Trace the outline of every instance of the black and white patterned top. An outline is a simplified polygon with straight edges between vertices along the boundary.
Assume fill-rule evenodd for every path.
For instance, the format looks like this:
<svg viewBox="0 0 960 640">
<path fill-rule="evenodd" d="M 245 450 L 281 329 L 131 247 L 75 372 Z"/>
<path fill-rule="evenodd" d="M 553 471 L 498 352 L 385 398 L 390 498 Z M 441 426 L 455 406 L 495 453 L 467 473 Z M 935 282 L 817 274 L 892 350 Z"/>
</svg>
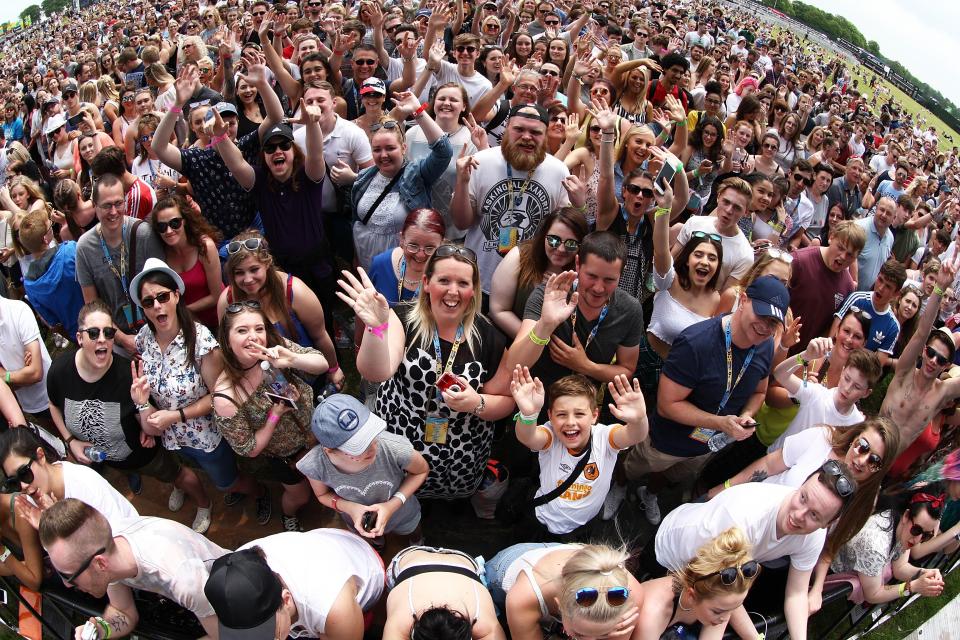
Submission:
<svg viewBox="0 0 960 640">
<path fill-rule="evenodd" d="M 855 572 L 870 576 L 880 576 L 886 566 L 899 557 L 903 551 L 899 543 L 894 541 L 896 522 L 892 522 L 892 511 L 886 510 L 871 516 L 861 530 L 842 547 L 831 564 L 831 570 L 836 573 Z"/>
</svg>

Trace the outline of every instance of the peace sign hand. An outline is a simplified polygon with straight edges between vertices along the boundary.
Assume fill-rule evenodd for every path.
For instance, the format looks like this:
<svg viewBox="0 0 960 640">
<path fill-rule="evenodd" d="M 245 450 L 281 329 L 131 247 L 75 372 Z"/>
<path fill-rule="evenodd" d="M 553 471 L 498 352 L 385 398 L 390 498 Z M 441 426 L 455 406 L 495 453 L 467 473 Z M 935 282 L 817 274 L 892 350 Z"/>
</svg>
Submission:
<svg viewBox="0 0 960 640">
<path fill-rule="evenodd" d="M 141 405 L 146 404 L 149 400 L 151 389 L 149 380 L 144 373 L 144 366 L 142 360 L 136 361 L 131 361 L 131 372 L 132 382 L 130 390 L 131 398 L 136 405 Z"/>
</svg>

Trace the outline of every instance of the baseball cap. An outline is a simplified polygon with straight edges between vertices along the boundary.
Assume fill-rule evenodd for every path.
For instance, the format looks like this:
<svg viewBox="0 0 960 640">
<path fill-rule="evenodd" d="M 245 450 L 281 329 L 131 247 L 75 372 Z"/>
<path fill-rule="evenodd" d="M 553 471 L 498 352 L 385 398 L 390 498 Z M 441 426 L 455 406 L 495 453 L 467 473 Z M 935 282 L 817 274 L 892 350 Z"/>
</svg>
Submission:
<svg viewBox="0 0 960 640">
<path fill-rule="evenodd" d="M 224 102 L 216 103 L 213 107 L 216 111 L 222 115 L 227 114 L 239 115 L 237 109 L 235 105 L 229 102 Z"/>
<path fill-rule="evenodd" d="M 266 143 L 270 139 L 277 137 L 292 141 L 294 138 L 292 129 L 289 125 L 282 123 L 278 123 L 265 133 L 262 139 L 262 143 Z"/>
<path fill-rule="evenodd" d="M 375 93 L 386 96 L 386 87 L 384 81 L 378 78 L 372 77 L 363 81 L 360 91 L 359 90 L 360 95 L 364 95 L 372 93 Z"/>
<path fill-rule="evenodd" d="M 432 11 L 428 9 L 419 9 L 415 15 L 415 19 L 418 19 L 424 17 L 428 18 L 432 15 Z"/>
<path fill-rule="evenodd" d="M 771 275 L 758 277 L 747 289 L 746 293 L 753 306 L 754 314 L 763 317 L 771 317 L 782 323 L 787 313 L 790 297 L 787 289 L 780 280 Z"/>
<path fill-rule="evenodd" d="M 521 104 L 512 107 L 509 113 L 510 117 L 518 116 L 541 121 L 545 124 L 549 125 L 549 115 L 547 111 L 538 105 L 532 104 Z"/>
<path fill-rule="evenodd" d="M 364 404 L 348 394 L 332 394 L 315 409 L 312 419 L 311 428 L 314 435 L 323 447 L 340 450 L 349 455 L 357 456 L 363 453 L 380 433 L 386 429 L 386 421 L 369 411 Z"/>
<path fill-rule="evenodd" d="M 219 627 L 219 637 L 224 640 L 271 640 L 275 637 L 276 615 L 282 603 L 282 586 L 280 581 L 256 549 L 246 549 L 224 555 L 214 561 L 204 589 L 205 595 L 217 614 Z"/>
<path fill-rule="evenodd" d="M 65 82 L 61 90 L 61 94 L 69 92 L 78 93 L 78 86 L 75 80 L 71 79 Z"/>
</svg>

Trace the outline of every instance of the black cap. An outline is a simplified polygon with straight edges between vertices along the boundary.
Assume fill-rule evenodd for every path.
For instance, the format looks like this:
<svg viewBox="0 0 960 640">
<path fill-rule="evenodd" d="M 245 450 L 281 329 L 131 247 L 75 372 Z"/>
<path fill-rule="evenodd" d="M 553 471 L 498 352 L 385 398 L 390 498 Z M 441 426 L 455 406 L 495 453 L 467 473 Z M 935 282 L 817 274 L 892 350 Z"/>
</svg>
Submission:
<svg viewBox="0 0 960 640">
<path fill-rule="evenodd" d="M 532 104 L 520 104 L 511 108 L 509 115 L 511 118 L 516 116 L 528 118 L 540 121 L 549 126 L 549 115 L 547 111 L 538 105 Z"/>
<path fill-rule="evenodd" d="M 257 550 L 248 549 L 224 555 L 214 562 L 203 592 L 218 616 L 220 640 L 271 640 L 275 637 L 276 615 L 282 603 L 282 584 Z"/>
<path fill-rule="evenodd" d="M 291 127 L 284 123 L 278 123 L 266 132 L 262 138 L 262 143 L 265 143 L 271 139 L 277 137 L 292 141 L 294 140 L 293 132 Z"/>
</svg>

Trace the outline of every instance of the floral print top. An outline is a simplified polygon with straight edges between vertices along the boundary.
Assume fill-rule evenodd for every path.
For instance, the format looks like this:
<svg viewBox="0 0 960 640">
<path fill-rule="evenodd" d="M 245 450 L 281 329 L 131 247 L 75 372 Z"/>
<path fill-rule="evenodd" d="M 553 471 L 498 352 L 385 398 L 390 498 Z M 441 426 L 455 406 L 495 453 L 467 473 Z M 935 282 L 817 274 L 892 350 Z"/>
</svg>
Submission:
<svg viewBox="0 0 960 640">
<path fill-rule="evenodd" d="M 202 357 L 220 346 L 209 329 L 200 323 L 195 323 L 196 331 L 195 362 L 188 362 L 185 342 L 182 330 L 163 353 L 150 326 L 142 326 L 136 338 L 136 346 L 144 364 L 144 373 L 150 382 L 152 399 L 157 407 L 164 410 L 175 410 L 187 407 L 210 393 L 200 373 Z M 176 422 L 161 435 L 162 445 L 169 450 L 177 450 L 181 448 L 190 448 L 208 452 L 213 451 L 221 442 L 221 435 L 215 424 L 212 413 L 182 422 Z"/>
</svg>

